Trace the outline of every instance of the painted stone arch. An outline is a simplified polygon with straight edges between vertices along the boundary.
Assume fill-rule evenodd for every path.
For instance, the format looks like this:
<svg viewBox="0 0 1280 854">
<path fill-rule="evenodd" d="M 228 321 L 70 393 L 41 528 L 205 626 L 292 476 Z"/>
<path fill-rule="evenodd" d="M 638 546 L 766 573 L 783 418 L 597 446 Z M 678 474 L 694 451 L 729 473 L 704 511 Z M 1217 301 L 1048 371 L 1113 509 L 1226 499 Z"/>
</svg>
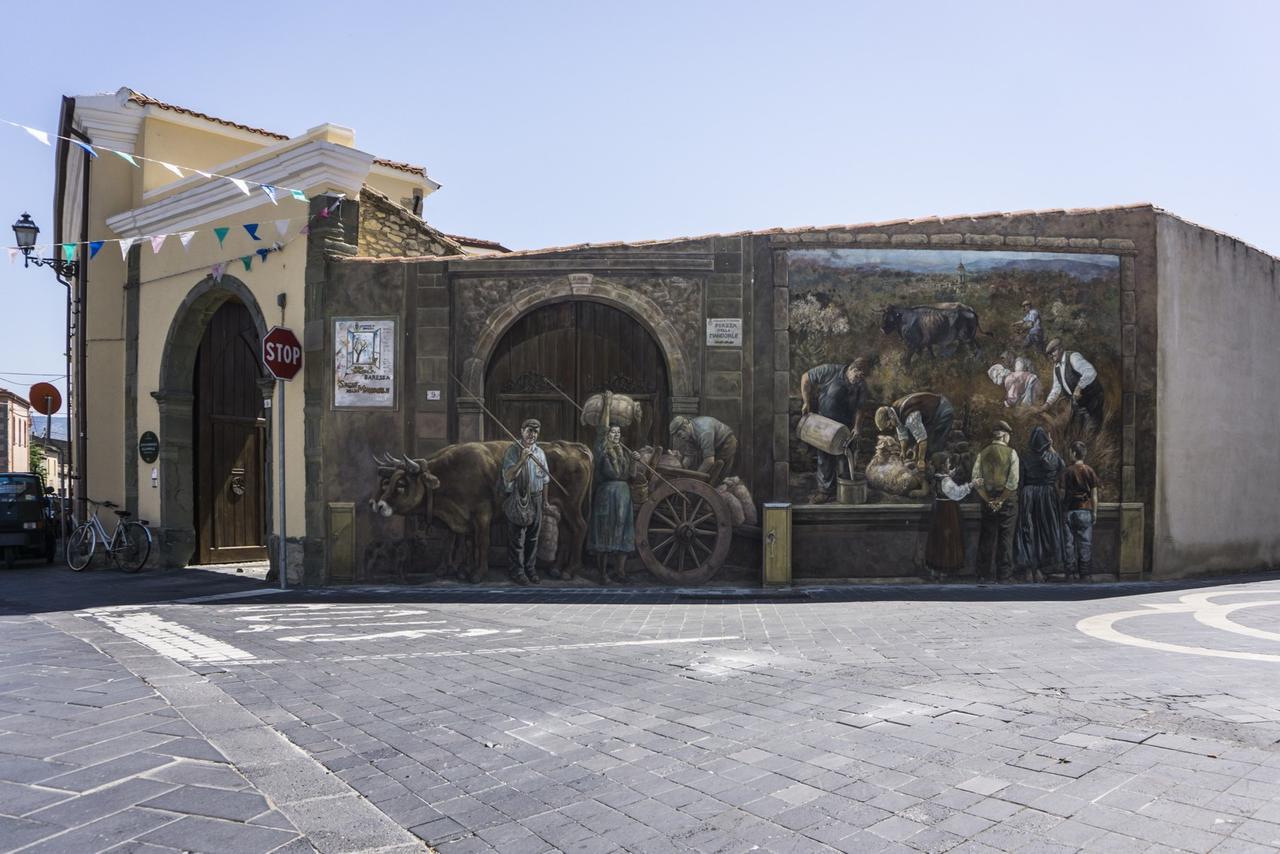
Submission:
<svg viewBox="0 0 1280 854">
<path fill-rule="evenodd" d="M 519 290 L 490 318 L 467 352 L 461 354 L 462 380 L 467 392 L 474 393 L 479 401 L 483 401 L 485 393 L 484 383 L 486 368 L 498 344 L 519 318 L 531 311 L 550 304 L 573 300 L 589 300 L 613 306 L 625 312 L 650 333 L 657 342 L 665 360 L 672 399 L 683 402 L 696 398 L 695 371 L 682 337 L 657 303 L 634 290 L 597 278 L 588 284 L 570 283 L 567 278 L 549 285 L 541 283 Z M 465 400 L 460 400 L 459 440 L 480 440 L 482 419 L 477 412 L 469 414 Z"/>
<path fill-rule="evenodd" d="M 174 313 L 166 338 L 160 366 L 159 389 L 151 394 L 158 403 L 161 446 L 159 459 L 161 512 L 159 546 L 161 557 L 167 565 L 185 566 L 197 548 L 194 521 L 196 486 L 194 475 L 193 411 L 196 356 L 206 328 L 214 313 L 228 300 L 234 299 L 246 306 L 260 339 L 267 331 L 265 318 L 253 294 L 242 281 L 225 274 L 219 282 L 209 275 L 194 286 Z"/>
</svg>

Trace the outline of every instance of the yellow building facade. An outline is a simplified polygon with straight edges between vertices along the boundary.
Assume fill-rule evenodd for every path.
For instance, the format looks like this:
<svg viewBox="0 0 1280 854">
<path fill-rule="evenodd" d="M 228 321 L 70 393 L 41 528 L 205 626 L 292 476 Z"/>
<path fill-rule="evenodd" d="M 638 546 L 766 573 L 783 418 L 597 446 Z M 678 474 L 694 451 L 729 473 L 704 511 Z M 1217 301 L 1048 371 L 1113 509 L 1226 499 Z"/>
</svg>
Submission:
<svg viewBox="0 0 1280 854">
<path fill-rule="evenodd" d="M 393 210 L 389 214 L 406 220 L 378 254 L 394 253 L 410 232 L 409 250 L 459 252 L 461 246 L 420 221 L 422 201 L 438 187 L 421 167 L 377 158 L 356 147 L 353 130 L 326 123 L 294 136 L 254 128 L 161 102 L 124 88 L 115 93 L 64 99 L 60 136 L 84 142 L 97 156 L 64 139 L 57 148 L 56 242 L 80 244 L 80 274 L 73 284 L 71 449 L 76 498 L 115 502 L 150 522 L 160 558 L 166 565 L 264 558 L 281 521 L 275 472 L 278 420 L 269 400 L 280 398 L 255 353 L 266 330 L 280 324 L 304 339 L 305 272 L 310 227 L 327 218 L 355 217 L 362 196 Z M 304 535 L 303 485 L 307 462 L 301 382 L 285 394 L 288 541 Z M 263 184 L 279 189 L 274 199 L 261 189 Z M 88 246 L 103 241 L 91 259 Z"/>
</svg>

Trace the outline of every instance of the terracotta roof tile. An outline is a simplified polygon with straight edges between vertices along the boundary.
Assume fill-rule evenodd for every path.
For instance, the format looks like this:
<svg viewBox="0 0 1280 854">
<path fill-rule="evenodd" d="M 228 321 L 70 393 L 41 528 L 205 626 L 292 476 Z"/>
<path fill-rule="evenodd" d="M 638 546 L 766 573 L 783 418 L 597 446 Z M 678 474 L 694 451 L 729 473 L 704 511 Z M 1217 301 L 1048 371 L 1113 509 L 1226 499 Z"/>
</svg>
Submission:
<svg viewBox="0 0 1280 854">
<path fill-rule="evenodd" d="M 187 115 L 204 120 L 282 141 L 291 138 L 287 135 L 212 116 L 202 112 L 160 101 L 140 93 L 131 91 L 129 100 L 141 106 L 150 106 Z M 425 167 L 383 158 L 376 158 L 372 161 L 376 164 L 423 177 L 427 177 Z"/>
<path fill-rule="evenodd" d="M 451 234 L 445 235 L 451 238 L 457 243 L 469 246 L 473 246 L 491 249 L 509 254 L 511 250 L 500 243 L 493 241 Z"/>
</svg>

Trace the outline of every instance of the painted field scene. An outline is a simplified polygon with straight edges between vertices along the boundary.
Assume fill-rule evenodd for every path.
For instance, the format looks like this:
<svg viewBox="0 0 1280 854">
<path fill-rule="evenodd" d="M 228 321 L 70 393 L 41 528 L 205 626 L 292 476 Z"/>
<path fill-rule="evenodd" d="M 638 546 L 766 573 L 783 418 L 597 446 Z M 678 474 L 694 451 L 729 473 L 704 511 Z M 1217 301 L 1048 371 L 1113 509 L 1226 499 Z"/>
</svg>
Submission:
<svg viewBox="0 0 1280 854">
<path fill-rule="evenodd" d="M 1044 427 L 1059 454 L 1066 459 L 1074 442 L 1085 442 L 1088 462 L 1101 476 L 1103 501 L 1118 501 L 1120 474 L 1120 257 L 1102 254 L 941 250 L 817 249 L 787 252 L 791 394 L 791 499 L 799 504 L 819 500 L 819 463 L 813 448 L 801 441 L 796 432 L 807 399 L 802 392 L 806 373 L 827 364 L 841 365 L 840 378 L 855 376 L 846 366 L 858 365 L 860 429 L 853 444 L 854 477 L 848 478 L 848 453 L 839 459 L 840 475 L 859 484 L 854 501 L 920 503 L 931 500 L 937 474 L 954 472 L 957 483 L 967 482 L 973 458 L 989 440 L 993 426 L 1002 420 L 1012 428 L 1011 446 L 1021 455 L 1035 426 Z M 818 381 L 829 383 L 836 370 L 810 373 L 811 411 L 818 413 Z M 1066 390 L 1046 409 L 1058 373 L 1065 373 Z M 894 408 L 898 422 L 876 424 L 880 407 Z M 1056 340 L 1061 349 L 1056 362 L 1045 349 Z M 915 435 L 906 423 L 907 413 L 917 411 Z M 929 431 L 928 441 L 916 441 L 922 422 Z M 1073 404 L 1071 390 L 1090 391 Z M 914 454 L 923 447 L 924 469 Z"/>
</svg>

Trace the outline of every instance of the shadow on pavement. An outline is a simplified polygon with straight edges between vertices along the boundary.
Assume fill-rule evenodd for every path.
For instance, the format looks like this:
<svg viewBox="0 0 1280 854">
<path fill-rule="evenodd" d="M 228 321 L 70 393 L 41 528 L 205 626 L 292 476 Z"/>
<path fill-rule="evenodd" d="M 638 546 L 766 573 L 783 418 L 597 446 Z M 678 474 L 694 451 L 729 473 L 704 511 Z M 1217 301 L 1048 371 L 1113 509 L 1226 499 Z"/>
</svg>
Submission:
<svg viewBox="0 0 1280 854">
<path fill-rule="evenodd" d="M 117 605 L 137 605 L 171 601 L 179 599 L 259 590 L 270 596 L 276 589 L 274 582 L 269 584 L 249 573 L 238 575 L 224 569 L 210 570 L 193 567 L 177 569 L 149 569 L 133 574 L 110 568 L 99 568 L 76 572 L 59 563 L 54 565 L 16 566 L 12 569 L 0 568 L 0 616 L 76 610 Z"/>
</svg>

